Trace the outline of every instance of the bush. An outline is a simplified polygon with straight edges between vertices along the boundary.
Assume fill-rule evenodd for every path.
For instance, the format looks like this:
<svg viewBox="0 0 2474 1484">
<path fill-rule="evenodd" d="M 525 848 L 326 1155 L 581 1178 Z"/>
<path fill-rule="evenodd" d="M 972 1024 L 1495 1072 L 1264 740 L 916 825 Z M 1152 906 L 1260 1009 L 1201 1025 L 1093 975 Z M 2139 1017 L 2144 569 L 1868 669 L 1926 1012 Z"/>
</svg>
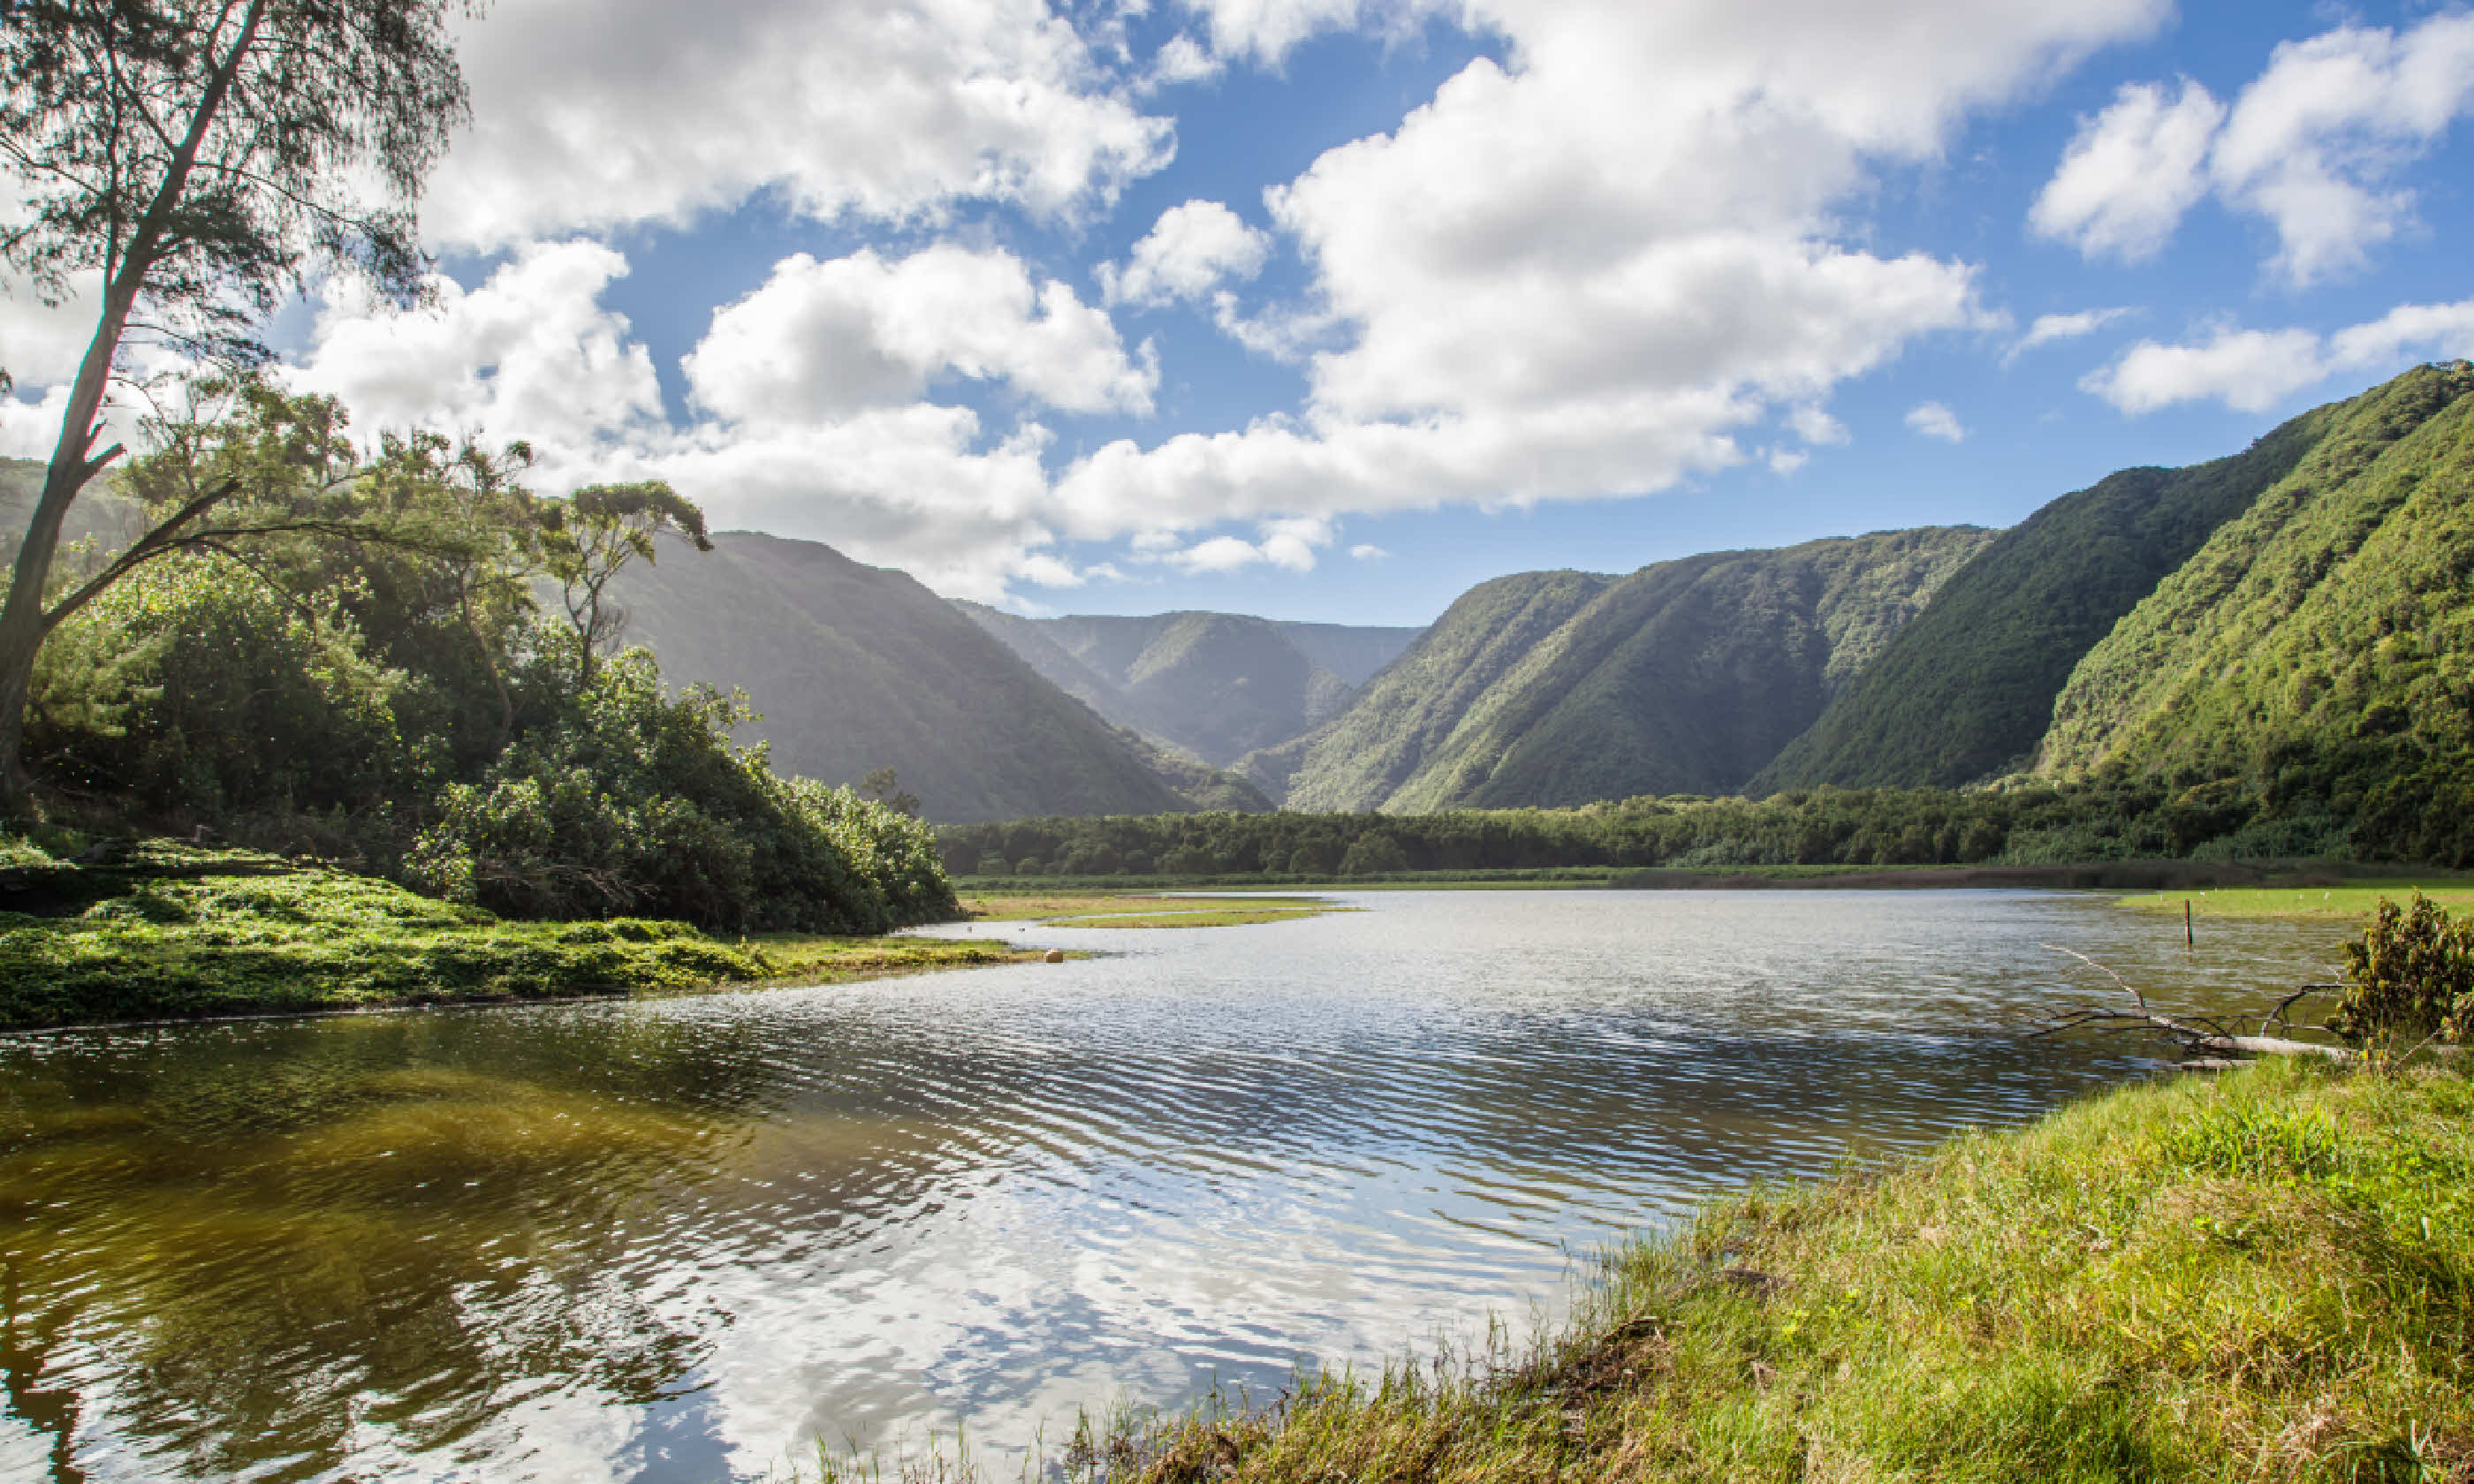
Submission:
<svg viewBox="0 0 2474 1484">
<path fill-rule="evenodd" d="M 674 700 L 664 697 L 651 658 L 639 651 L 602 667 L 559 722 L 532 731 L 508 748 L 479 782 L 446 788 L 438 823 L 421 834 L 405 863 L 407 876 L 424 889 L 511 917 L 566 919 L 649 915 L 681 919 L 710 930 L 875 933 L 953 915 L 958 910 L 929 826 L 848 791 L 773 776 L 762 747 L 742 751 L 730 743 L 731 729 L 753 717 L 742 700 L 700 686 Z"/>
<path fill-rule="evenodd" d="M 329 594 L 316 602 L 295 601 L 229 562 L 188 561 L 147 568 L 105 593 L 48 640 L 39 655 L 28 717 L 29 761 L 47 777 L 84 791 L 127 796 L 156 809 L 212 813 L 265 806 L 316 807 L 363 802 L 408 766 L 392 704 L 405 678 L 366 657 L 357 629 Z"/>
<path fill-rule="evenodd" d="M 2346 945 L 2346 989 L 2329 1027 L 2354 1044 L 2376 1039 L 2415 1041 L 2434 1036 L 2449 1041 L 2463 1041 L 2474 1029 L 2474 921 L 2452 921 L 2450 914 L 2416 892 L 2410 909 L 2383 898 L 2360 942 Z"/>
</svg>

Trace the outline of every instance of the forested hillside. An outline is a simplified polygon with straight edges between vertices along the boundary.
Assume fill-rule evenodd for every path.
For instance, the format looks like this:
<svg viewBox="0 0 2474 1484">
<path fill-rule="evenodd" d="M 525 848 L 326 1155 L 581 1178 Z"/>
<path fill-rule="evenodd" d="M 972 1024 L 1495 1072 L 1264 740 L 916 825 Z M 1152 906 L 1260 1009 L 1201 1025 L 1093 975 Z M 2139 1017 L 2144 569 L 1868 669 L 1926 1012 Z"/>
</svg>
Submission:
<svg viewBox="0 0 2474 1484">
<path fill-rule="evenodd" d="M 2474 367 L 2421 367 L 2328 413 L 2324 432 L 2292 472 L 2227 523 L 2077 662 L 2056 703 L 2037 771 L 2068 779 L 2111 772 L 2256 794 L 2279 805 L 2273 853 L 2316 853 L 2359 829 L 2354 844 L 2379 854 L 2461 856 L 2474 838 Z"/>
<path fill-rule="evenodd" d="M 1348 709 L 1316 733 L 1240 759 L 1239 770 L 1292 808 L 1371 808 L 1403 785 L 1488 689 L 1522 663 L 1536 649 L 1614 580 L 1599 574 L 1560 571 L 1516 574 L 1483 583 L 1465 593 L 1391 665 L 1368 684 Z"/>
<path fill-rule="evenodd" d="M 1154 767 L 1149 750 L 1058 690 L 961 612 L 904 573 L 862 565 L 821 544 L 752 533 L 721 533 L 711 555 L 666 550 L 660 562 L 628 568 L 616 591 L 630 614 L 624 641 L 650 647 L 672 682 L 702 681 L 747 689 L 764 720 L 747 730 L 770 742 L 775 768 L 839 784 L 890 766 L 932 820 L 969 821 L 1048 813 L 1146 813 L 1194 807 Z M 1260 806 L 1260 800 L 1190 768 L 1188 780 L 1222 790 L 1210 801 L 1222 806 Z"/>
<path fill-rule="evenodd" d="M 2394 438 L 2385 388 L 2291 419 L 2242 454 L 2180 469 L 2130 468 L 2050 503 L 2002 536 L 1954 577 L 1867 673 L 1749 785 L 1753 794 L 1828 783 L 1850 787 L 1958 785 L 2025 766 L 2052 719 L 2054 701 L 2077 661 L 2165 578 L 2192 558 L 2215 532 L 2329 443 Z"/>
<path fill-rule="evenodd" d="M 1719 553 L 1655 564 L 1619 579 L 1570 573 L 1531 574 L 1474 588 L 1338 720 L 1298 748 L 1286 801 L 1297 808 L 1419 812 L 1453 807 L 1550 806 L 1644 795 L 1733 792 L 1819 714 L 1833 693 L 1862 671 L 1947 578 L 1993 538 L 1977 528 L 1930 528 L 1811 542 L 1783 550 Z"/>
<path fill-rule="evenodd" d="M 1419 630 L 1288 623 L 1242 615 L 1190 611 L 1143 616 L 1079 615 L 1045 619 L 1025 618 L 964 602 L 959 607 L 1046 678 L 1109 718 L 1218 765 L 1229 763 L 1248 752 L 1287 742 L 1346 707 L 1359 684 L 1399 654 Z"/>
</svg>

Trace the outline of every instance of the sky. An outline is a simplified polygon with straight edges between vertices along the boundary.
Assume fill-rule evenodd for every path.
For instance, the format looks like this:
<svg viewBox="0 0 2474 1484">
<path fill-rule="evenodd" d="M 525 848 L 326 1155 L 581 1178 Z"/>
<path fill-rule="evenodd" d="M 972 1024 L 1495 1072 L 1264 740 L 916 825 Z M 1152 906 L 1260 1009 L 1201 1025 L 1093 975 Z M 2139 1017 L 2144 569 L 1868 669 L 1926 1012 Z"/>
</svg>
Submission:
<svg viewBox="0 0 2474 1484">
<path fill-rule="evenodd" d="M 2120 467 L 2186 464 L 2236 451 L 2285 418 L 2427 360 L 2474 355 L 2474 12 L 2460 4 L 2171 4 L 2165 0 L 498 0 L 458 28 L 473 113 L 420 203 L 441 290 L 431 308 L 400 313 L 340 280 L 320 284 L 267 327 L 292 385 L 340 396 L 362 433 L 415 424 L 534 445 L 536 490 L 659 476 L 703 505 L 714 524 L 821 540 L 941 590 L 1035 614 L 1214 609 L 1330 622 L 1425 624 L 1476 581 L 1546 566 L 1619 571 L 1687 554 L 1940 522 L 2002 526 Z M 82 323 L 17 292 L 0 300 L 1 454 L 47 453 Z"/>
</svg>

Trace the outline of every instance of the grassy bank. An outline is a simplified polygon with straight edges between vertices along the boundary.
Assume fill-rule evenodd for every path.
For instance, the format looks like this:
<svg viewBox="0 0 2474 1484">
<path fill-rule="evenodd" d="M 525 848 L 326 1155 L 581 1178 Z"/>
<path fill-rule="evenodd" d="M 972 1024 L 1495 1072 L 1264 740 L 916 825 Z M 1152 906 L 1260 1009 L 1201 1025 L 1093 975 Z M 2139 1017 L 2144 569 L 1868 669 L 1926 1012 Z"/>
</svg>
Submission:
<svg viewBox="0 0 2474 1484">
<path fill-rule="evenodd" d="M 1152 929 L 1249 925 L 1312 918 L 1344 909 L 1319 898 L 1299 898 L 1256 902 L 1225 896 L 1178 896 L 1113 891 L 1074 892 L 1069 889 L 1031 895 L 978 891 L 961 896 L 963 910 L 974 920 L 1031 922 L 1079 929 Z"/>
<path fill-rule="evenodd" d="M 1154 1481 L 1286 1480 L 2462 1480 L 2474 1475 L 2474 1085 L 2457 1071 L 2358 1074 L 2268 1064 L 2223 1076 L 2129 1088 L 2076 1105 L 2019 1132 L 1966 1136 L 1890 1174 L 1745 1195 L 1714 1207 L 1675 1235 L 1615 1253 L 1564 1331 L 1529 1352 L 1397 1367 L 1384 1376 L 1313 1382 L 1273 1410 L 1225 1412 L 1078 1440 L 1078 1469 Z"/>
<path fill-rule="evenodd" d="M 579 922 L 517 922 L 417 895 L 388 882 L 247 852 L 211 851 L 154 841 L 109 861 L 67 862 L 22 851 L 0 869 L 0 1030 L 133 1020 L 375 1008 L 389 1005 L 478 1003 L 698 989 L 729 984 L 814 983 L 912 969 L 1006 961 L 1022 956 L 1001 945 L 923 939 L 771 935 L 725 944 L 680 923 L 634 919 Z"/>
<path fill-rule="evenodd" d="M 2180 915 L 2187 901 L 2194 915 L 2204 918 L 2273 918 L 2356 922 L 2368 916 L 2383 898 L 2407 902 L 2417 890 L 2455 914 L 2474 909 L 2474 881 L 2458 873 L 2352 880 L 2336 886 L 2239 888 L 2186 892 L 2164 892 L 2122 898 L 2122 905 L 2132 909 Z"/>
</svg>

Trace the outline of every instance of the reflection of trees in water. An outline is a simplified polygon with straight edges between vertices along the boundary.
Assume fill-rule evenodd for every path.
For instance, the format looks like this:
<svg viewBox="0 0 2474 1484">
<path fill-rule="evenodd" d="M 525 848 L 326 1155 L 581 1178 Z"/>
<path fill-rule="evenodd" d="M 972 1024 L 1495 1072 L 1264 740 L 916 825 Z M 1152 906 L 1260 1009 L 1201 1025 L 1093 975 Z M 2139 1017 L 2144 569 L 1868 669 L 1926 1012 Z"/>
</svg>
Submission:
<svg viewBox="0 0 2474 1484">
<path fill-rule="evenodd" d="M 1 1357 L 13 1413 L 55 1437 L 58 1477 L 80 1476 L 68 1455 L 80 1414 L 107 1399 L 110 1427 L 171 1451 L 192 1472 L 217 1475 L 288 1460 L 271 1478 L 312 1474 L 340 1466 L 356 1426 L 387 1428 L 413 1449 L 448 1446 L 492 1422 L 512 1397 L 578 1386 L 631 1403 L 662 1396 L 698 1364 L 707 1342 L 667 1322 L 609 1265 L 612 1231 L 655 1183 L 703 1180 L 768 1092 L 763 1053 L 746 1029 L 719 1018 L 576 1013 L 519 1017 L 423 1016 L 225 1027 L 12 1049 L 0 1122 L 0 1214 L 17 1233 L 5 1260 L 8 1327 Z"/>
</svg>

